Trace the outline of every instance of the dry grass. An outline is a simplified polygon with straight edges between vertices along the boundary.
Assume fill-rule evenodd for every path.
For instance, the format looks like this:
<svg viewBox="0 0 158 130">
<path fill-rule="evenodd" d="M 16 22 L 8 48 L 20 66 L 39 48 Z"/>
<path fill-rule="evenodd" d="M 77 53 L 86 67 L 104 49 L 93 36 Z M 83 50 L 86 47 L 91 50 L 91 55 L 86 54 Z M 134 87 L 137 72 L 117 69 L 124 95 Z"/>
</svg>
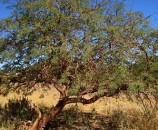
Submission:
<svg viewBox="0 0 158 130">
<path fill-rule="evenodd" d="M 156 107 L 154 112 L 152 108 L 154 107 L 154 106 L 156 102 L 152 99 L 152 107 L 149 102 L 145 100 L 145 106 L 141 103 L 136 100 L 137 99 L 131 98 L 134 100 L 129 100 L 125 95 L 121 94 L 120 96 L 107 98 L 107 97 L 102 98 L 94 103 L 87 105 L 83 105 L 78 103 L 77 105 L 80 111 L 88 113 L 91 113 L 94 109 L 99 115 L 108 116 L 111 121 L 116 127 L 117 128 L 125 130 L 132 130 L 130 129 L 137 130 L 157 130 L 158 128 L 158 111 Z M 32 95 L 28 96 L 28 99 L 37 105 L 43 107 L 50 108 L 50 107 L 55 105 L 57 102 L 59 98 L 59 93 L 54 89 L 48 90 L 50 91 L 45 91 L 41 89 L 38 89 L 40 90 L 34 92 Z M 9 99 L 17 99 L 21 97 L 22 95 L 14 93 L 10 93 L 7 97 L 0 96 L 0 103 L 2 106 L 9 101 L 7 100 Z M 65 107 L 65 109 L 67 109 L 77 104 L 70 104 Z M 85 97 L 89 99 L 90 96 Z M 144 114 L 148 114 L 147 116 Z"/>
<path fill-rule="evenodd" d="M 59 95 L 57 91 L 58 90 L 52 89 L 49 91 L 44 90 L 40 89 L 37 91 L 36 91 L 31 95 L 27 96 L 28 99 L 32 102 L 38 105 L 41 105 L 47 107 L 51 107 L 51 106 L 56 104 L 59 98 Z M 20 99 L 22 96 L 22 94 L 19 94 L 12 92 L 10 93 L 5 97 L 1 95 L 0 96 L 0 103 L 2 106 L 6 103 L 7 103 L 9 99 Z"/>
<path fill-rule="evenodd" d="M 94 109 L 100 114 L 107 115 L 111 113 L 115 110 L 120 109 L 124 111 L 128 111 L 132 109 L 139 110 L 137 111 L 142 111 L 142 106 L 140 105 L 138 105 L 138 103 L 128 99 L 125 95 L 120 95 L 122 96 L 114 97 L 106 97 L 102 98 L 94 103 L 86 105 L 79 104 L 79 103 L 77 104 L 82 111 L 85 112 L 90 112 Z M 52 106 L 54 106 L 57 102 L 59 98 L 59 94 L 56 89 L 52 89 L 48 91 L 45 91 L 41 89 L 38 89 L 40 90 L 34 92 L 32 95 L 28 96 L 28 99 L 37 105 L 42 106 L 49 108 Z M 2 106 L 6 103 L 7 103 L 9 99 L 17 99 L 21 97 L 23 95 L 14 93 L 9 93 L 7 97 L 4 97 L 0 95 L 0 103 Z M 67 105 L 66 108 L 67 108 L 73 105 L 71 104 L 69 105 Z M 89 96 L 86 97 L 89 98 Z"/>
</svg>

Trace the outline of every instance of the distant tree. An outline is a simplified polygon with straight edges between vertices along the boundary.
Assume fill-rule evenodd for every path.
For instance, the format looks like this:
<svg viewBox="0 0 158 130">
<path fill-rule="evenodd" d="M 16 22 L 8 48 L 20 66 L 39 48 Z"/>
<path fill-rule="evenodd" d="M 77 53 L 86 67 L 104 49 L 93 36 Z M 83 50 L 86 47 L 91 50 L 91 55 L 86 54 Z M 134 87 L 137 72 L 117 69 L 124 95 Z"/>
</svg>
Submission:
<svg viewBox="0 0 158 130">
<path fill-rule="evenodd" d="M 48 87 L 54 86 L 60 92 L 60 98 L 56 106 L 51 108 L 47 114 L 42 115 L 38 108 L 36 107 L 39 116 L 34 122 L 31 128 L 33 130 L 40 130 L 63 109 L 66 104 L 78 102 L 84 104 L 89 104 L 94 102 L 103 97 L 110 97 L 116 95 L 123 90 L 142 91 L 144 92 L 149 90 L 157 91 L 158 78 L 157 57 L 158 50 L 157 43 L 157 31 L 150 28 L 148 19 L 144 17 L 142 13 L 129 11 L 125 9 L 124 3 L 116 0 L 43 0 L 14 0 L 10 7 L 12 11 L 11 16 L 0 21 L 0 29 L 1 33 L 0 42 L 0 56 L 1 66 L 0 83 L 2 88 L 5 88 L 2 93 L 21 90 L 26 94 L 30 94 L 32 91 L 36 90 L 35 85 L 39 83 Z M 84 97 L 88 94 L 93 94 L 89 100 Z"/>
</svg>

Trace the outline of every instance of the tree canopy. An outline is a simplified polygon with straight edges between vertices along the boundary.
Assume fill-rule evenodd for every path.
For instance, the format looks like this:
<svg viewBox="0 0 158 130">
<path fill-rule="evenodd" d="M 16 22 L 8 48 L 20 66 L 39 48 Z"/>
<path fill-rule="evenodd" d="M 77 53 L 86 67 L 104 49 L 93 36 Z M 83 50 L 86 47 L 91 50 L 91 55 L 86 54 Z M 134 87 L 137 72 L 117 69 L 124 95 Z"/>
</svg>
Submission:
<svg viewBox="0 0 158 130">
<path fill-rule="evenodd" d="M 97 88 L 102 89 L 106 86 L 115 89 L 122 84 L 130 84 L 140 83 L 143 88 L 150 85 L 149 83 L 145 84 L 144 83 L 157 78 L 154 75 L 148 71 L 156 71 L 157 69 L 156 65 L 150 66 L 156 63 L 152 61 L 156 58 L 157 48 L 156 42 L 157 32 L 153 32 L 149 25 L 149 21 L 139 12 L 133 12 L 125 10 L 125 4 L 114 0 L 108 1 L 85 1 L 81 0 L 73 1 L 69 0 L 53 1 L 48 0 L 46 1 L 42 0 L 38 1 L 34 0 L 19 0 L 9 7 L 13 9 L 13 11 L 11 16 L 0 21 L 1 33 L 0 55 L 3 66 L 2 71 L 14 77 L 13 79 L 25 86 L 30 87 L 37 83 L 55 84 L 59 86 L 65 85 L 70 90 L 69 93 L 77 95 L 81 89 L 90 89 L 97 86 Z M 144 82 L 144 77 L 150 78 Z"/>
<path fill-rule="evenodd" d="M 61 93 L 61 98 L 66 99 L 66 103 L 80 102 L 85 104 L 93 102 L 103 96 L 112 96 L 118 93 L 122 90 L 140 91 L 157 92 L 158 79 L 158 62 L 157 58 L 158 50 L 158 46 L 157 42 L 158 38 L 158 31 L 150 27 L 150 21 L 140 12 L 129 11 L 125 9 L 125 4 L 116 0 L 37 0 L 14 0 L 10 7 L 12 11 L 11 16 L 0 21 L 0 61 L 3 66 L 1 69 L 0 80 L 1 86 L 6 86 L 5 92 L 12 90 L 23 90 L 25 93 L 29 93 L 36 89 L 35 84 L 40 83 L 46 86 L 53 85 Z M 88 100 L 83 98 L 83 96 L 90 93 L 94 93 L 94 97 Z"/>
</svg>

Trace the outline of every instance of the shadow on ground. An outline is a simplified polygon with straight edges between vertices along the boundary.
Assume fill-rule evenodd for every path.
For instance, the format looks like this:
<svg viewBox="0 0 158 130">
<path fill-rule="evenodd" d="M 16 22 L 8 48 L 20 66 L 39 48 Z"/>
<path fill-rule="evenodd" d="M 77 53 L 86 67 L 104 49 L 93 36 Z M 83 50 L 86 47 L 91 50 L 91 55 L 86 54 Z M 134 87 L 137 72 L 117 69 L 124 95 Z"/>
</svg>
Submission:
<svg viewBox="0 0 158 130">
<path fill-rule="evenodd" d="M 73 115 L 65 115 L 65 113 L 69 113 L 68 111 L 64 111 L 54 120 L 48 123 L 44 130 L 116 130 L 118 125 L 108 119 L 110 118 L 102 115 L 95 114 L 95 115 L 91 113 L 77 113 Z"/>
</svg>

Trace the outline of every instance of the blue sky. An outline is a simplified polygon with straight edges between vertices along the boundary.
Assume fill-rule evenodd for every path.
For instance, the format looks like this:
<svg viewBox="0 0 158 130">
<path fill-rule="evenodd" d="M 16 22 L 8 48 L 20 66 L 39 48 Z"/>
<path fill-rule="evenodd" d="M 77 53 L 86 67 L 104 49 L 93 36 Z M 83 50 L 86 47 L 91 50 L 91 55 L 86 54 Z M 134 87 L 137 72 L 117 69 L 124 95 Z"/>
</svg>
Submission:
<svg viewBox="0 0 158 130">
<path fill-rule="evenodd" d="M 158 0 L 126 0 L 127 9 L 133 10 L 135 11 L 139 11 L 143 12 L 145 16 L 153 15 L 151 17 L 151 23 L 152 27 L 154 27 L 158 28 Z"/>
<path fill-rule="evenodd" d="M 127 9 L 136 11 L 140 11 L 144 13 L 146 17 L 147 16 L 152 15 L 151 19 L 151 23 L 152 27 L 153 27 L 157 28 L 158 26 L 158 0 L 126 0 Z M 9 16 L 9 10 L 6 9 L 6 5 L 2 4 L 2 1 L 4 0 L 0 0 L 0 19 L 4 18 L 8 16 Z"/>
<path fill-rule="evenodd" d="M 0 19 L 4 18 L 8 16 L 9 16 L 10 11 L 7 9 L 6 8 L 6 4 L 4 4 L 3 5 L 2 0 L 0 0 Z"/>
</svg>

